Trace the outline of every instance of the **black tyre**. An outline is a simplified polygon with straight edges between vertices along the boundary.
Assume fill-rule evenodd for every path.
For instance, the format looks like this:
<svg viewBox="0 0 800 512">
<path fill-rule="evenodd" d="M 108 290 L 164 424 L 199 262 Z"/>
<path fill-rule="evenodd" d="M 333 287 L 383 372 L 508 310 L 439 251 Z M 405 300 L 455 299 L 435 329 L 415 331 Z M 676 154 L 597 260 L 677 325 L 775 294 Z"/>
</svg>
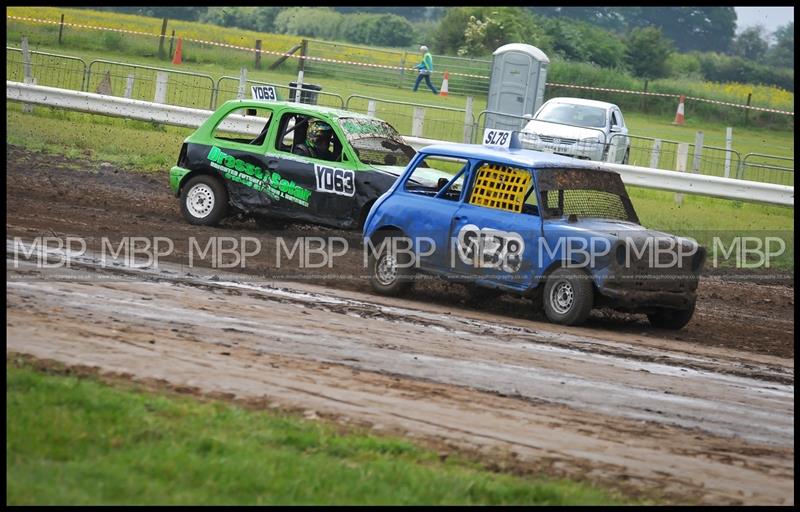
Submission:
<svg viewBox="0 0 800 512">
<path fill-rule="evenodd" d="M 587 320 L 593 305 L 593 288 L 589 276 L 585 273 L 576 269 L 560 268 L 549 274 L 543 292 L 543 305 L 546 316 L 551 322 L 564 325 L 579 325 Z"/>
<path fill-rule="evenodd" d="M 693 315 L 695 308 L 694 301 L 688 309 L 679 310 L 663 308 L 647 315 L 652 326 L 664 329 L 677 330 L 682 328 L 689 323 Z"/>
<path fill-rule="evenodd" d="M 208 175 L 198 175 L 188 180 L 181 190 L 181 213 L 190 224 L 212 226 L 217 224 L 226 216 L 228 209 L 228 195 L 225 186 L 215 177 Z"/>
<path fill-rule="evenodd" d="M 411 286 L 414 273 L 414 268 L 408 264 L 413 260 L 408 253 L 402 252 L 408 245 L 408 238 L 395 234 L 382 238 L 373 243 L 376 250 L 369 249 L 368 260 L 368 272 L 371 285 L 374 291 L 382 295 L 393 296 L 401 294 Z M 395 249 L 401 250 L 395 253 Z"/>
</svg>

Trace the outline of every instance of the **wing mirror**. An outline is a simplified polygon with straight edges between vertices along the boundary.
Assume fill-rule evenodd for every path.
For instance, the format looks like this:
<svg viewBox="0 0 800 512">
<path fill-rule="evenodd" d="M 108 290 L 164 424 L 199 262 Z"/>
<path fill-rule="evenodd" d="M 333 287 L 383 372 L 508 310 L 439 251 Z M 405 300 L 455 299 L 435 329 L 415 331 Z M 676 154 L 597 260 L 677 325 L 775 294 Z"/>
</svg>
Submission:
<svg viewBox="0 0 800 512">
<path fill-rule="evenodd" d="M 623 131 L 622 130 L 622 127 L 618 125 L 611 125 L 610 130 L 610 132 L 614 133 Z"/>
</svg>

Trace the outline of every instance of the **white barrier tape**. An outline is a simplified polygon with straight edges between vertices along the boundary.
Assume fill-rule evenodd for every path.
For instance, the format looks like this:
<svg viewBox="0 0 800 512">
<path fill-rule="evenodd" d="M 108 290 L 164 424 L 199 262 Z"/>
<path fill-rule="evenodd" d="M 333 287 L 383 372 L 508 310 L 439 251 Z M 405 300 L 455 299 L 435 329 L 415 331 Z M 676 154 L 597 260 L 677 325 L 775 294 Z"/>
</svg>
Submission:
<svg viewBox="0 0 800 512">
<path fill-rule="evenodd" d="M 324 58 L 323 57 L 301 56 L 261 49 L 260 53 L 269 55 L 278 56 L 330 63 L 343 64 L 394 70 L 404 70 L 411 71 L 417 68 L 403 68 L 399 66 L 394 66 Z M 547 83 L 546 87 L 562 87 L 609 92 L 614 92 L 637 95 L 680 98 L 679 94 L 659 93 L 587 86 L 569 84 Z M 715 100 L 686 96 L 686 99 L 760 111 L 790 115 L 794 116 L 794 112 L 743 105 Z M 74 27 L 156 37 L 160 37 L 162 35 L 126 29 L 119 29 L 64 22 L 63 25 Z M 251 52 L 256 49 L 231 44 L 188 38 L 182 38 L 186 41 L 223 47 Z M 27 22 L 61 25 L 59 21 L 8 15 L 7 18 Z M 457 72 L 452 72 L 451 75 L 456 76 L 488 80 L 491 77 Z"/>
<path fill-rule="evenodd" d="M 660 93 L 628 90 L 587 86 L 569 84 L 547 83 L 546 86 L 552 86 L 572 88 L 610 92 L 614 92 L 639 95 L 644 96 L 654 96 L 663 97 L 680 98 L 681 95 L 669 93 Z M 790 115 L 794 116 L 794 112 L 767 108 L 744 105 L 734 103 L 689 96 L 685 96 L 685 99 L 741 108 Z"/>
<path fill-rule="evenodd" d="M 412 67 L 406 68 L 395 66 L 325 58 L 323 57 L 301 56 L 261 49 L 259 53 L 269 55 L 285 57 L 330 63 L 344 64 L 376 68 L 392 70 L 404 70 L 411 71 L 417 68 Z M 63 25 L 80 28 L 109 31 L 160 38 L 162 35 L 126 29 L 120 29 L 64 22 Z M 246 47 L 230 44 L 184 37 L 183 41 L 210 45 L 252 52 L 256 50 L 254 48 Z M 61 21 L 47 20 L 43 19 L 13 16 L 7 16 L 7 18 L 26 22 L 40 23 L 60 25 Z M 489 79 L 484 76 L 453 72 L 449 74 L 465 77 Z"/>
</svg>

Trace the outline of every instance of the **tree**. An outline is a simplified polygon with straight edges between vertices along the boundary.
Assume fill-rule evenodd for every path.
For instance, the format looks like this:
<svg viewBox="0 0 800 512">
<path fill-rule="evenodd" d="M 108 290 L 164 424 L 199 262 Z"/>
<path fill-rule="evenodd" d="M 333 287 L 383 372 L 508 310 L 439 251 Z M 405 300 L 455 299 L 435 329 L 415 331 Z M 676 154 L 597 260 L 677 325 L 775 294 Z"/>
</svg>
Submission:
<svg viewBox="0 0 800 512">
<path fill-rule="evenodd" d="M 737 36 L 732 45 L 731 49 L 733 54 L 752 60 L 761 60 L 765 55 L 768 49 L 768 44 L 764 37 L 765 31 L 762 26 L 757 25 L 744 30 Z"/>
<path fill-rule="evenodd" d="M 770 65 L 782 67 L 794 68 L 794 42 L 793 21 L 787 24 L 778 28 L 773 34 L 776 43 L 767 51 L 767 61 Z"/>
<path fill-rule="evenodd" d="M 728 51 L 735 35 L 736 19 L 736 13 L 733 7 L 637 7 L 625 9 L 625 19 L 629 28 L 654 26 L 661 28 L 664 36 L 672 41 L 679 51 L 714 51 L 723 52 Z"/>
<path fill-rule="evenodd" d="M 653 27 L 633 29 L 626 40 L 626 54 L 627 62 L 631 70 L 636 76 L 653 79 L 667 76 L 669 72 L 667 60 L 672 52 L 672 43 L 662 35 L 661 29 Z"/>
</svg>

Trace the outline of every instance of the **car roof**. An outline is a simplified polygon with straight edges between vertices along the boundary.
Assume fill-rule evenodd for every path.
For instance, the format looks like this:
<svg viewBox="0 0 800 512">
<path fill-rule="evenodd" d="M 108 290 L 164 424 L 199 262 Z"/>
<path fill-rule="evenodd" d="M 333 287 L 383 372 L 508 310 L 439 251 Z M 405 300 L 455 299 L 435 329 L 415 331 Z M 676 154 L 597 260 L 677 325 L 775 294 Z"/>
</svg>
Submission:
<svg viewBox="0 0 800 512">
<path fill-rule="evenodd" d="M 447 157 L 481 159 L 490 160 L 497 163 L 521 167 L 528 167 L 536 169 L 551 168 L 591 169 L 600 172 L 619 174 L 614 171 L 603 169 L 599 162 L 583 160 L 534 150 L 496 147 L 491 147 L 482 145 L 453 143 L 454 144 L 435 144 L 421 148 L 420 153 L 440 155 Z"/>
<path fill-rule="evenodd" d="M 565 103 L 598 107 L 607 109 L 612 107 L 619 108 L 616 104 L 600 101 L 581 98 L 567 97 L 556 97 L 549 100 L 545 103 Z"/>
<path fill-rule="evenodd" d="M 240 104 L 243 108 L 248 107 L 252 107 L 256 108 L 260 106 L 267 107 L 271 107 L 278 106 L 282 108 L 291 108 L 300 112 L 319 114 L 325 115 L 332 118 L 351 118 L 370 119 L 381 120 L 375 117 L 356 112 L 316 105 L 285 101 L 274 101 L 251 99 L 235 99 L 224 102 L 223 106 L 228 106 L 232 104 Z"/>
</svg>

